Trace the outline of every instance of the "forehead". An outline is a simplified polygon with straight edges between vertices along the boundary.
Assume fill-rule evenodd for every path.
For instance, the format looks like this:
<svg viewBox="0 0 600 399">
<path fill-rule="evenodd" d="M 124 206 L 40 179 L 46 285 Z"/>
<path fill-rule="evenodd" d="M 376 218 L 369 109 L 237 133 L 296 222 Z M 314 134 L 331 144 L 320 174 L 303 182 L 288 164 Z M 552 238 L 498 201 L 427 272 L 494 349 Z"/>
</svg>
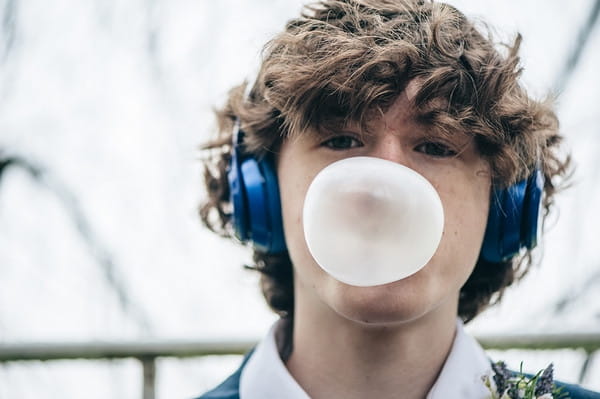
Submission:
<svg viewBox="0 0 600 399">
<path fill-rule="evenodd" d="M 417 98 L 421 85 L 419 79 L 414 79 L 407 84 L 403 91 L 387 104 L 380 104 L 368 110 L 358 118 L 353 118 L 337 115 L 322 115 L 313 126 L 300 132 L 293 132 L 293 135 L 307 135 L 317 138 L 343 132 L 350 132 L 361 135 L 372 135 L 383 129 L 389 131 L 399 130 L 408 126 L 421 135 L 463 137 L 469 133 L 459 128 L 457 123 L 453 128 L 449 123 L 441 124 L 437 122 L 442 114 L 447 123 L 451 118 L 448 112 L 448 101 L 443 98 L 436 98 L 424 104 L 417 104 Z"/>
</svg>

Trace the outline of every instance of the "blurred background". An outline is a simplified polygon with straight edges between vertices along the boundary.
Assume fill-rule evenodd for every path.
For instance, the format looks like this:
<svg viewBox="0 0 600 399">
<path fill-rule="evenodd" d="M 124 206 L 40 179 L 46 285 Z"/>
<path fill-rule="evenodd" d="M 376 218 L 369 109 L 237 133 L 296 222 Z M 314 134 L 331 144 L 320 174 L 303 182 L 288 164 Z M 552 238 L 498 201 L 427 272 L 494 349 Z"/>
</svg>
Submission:
<svg viewBox="0 0 600 399">
<path fill-rule="evenodd" d="M 200 225 L 196 208 L 203 194 L 198 146 L 214 133 L 213 108 L 224 102 L 228 89 L 244 80 L 256 65 L 261 46 L 301 10 L 301 0 L 70 0 L 0 0 L 0 344 L 68 343 L 161 340 L 253 340 L 263 335 L 275 318 L 263 302 L 254 273 L 242 269 L 250 253 L 211 234 Z M 600 205 L 600 43 L 600 0 L 523 0 L 449 1 L 470 16 L 492 23 L 499 37 L 509 41 L 517 31 L 523 33 L 523 82 L 537 98 L 556 93 L 561 124 L 577 168 L 572 188 L 561 195 L 547 228 L 540 265 L 507 293 L 501 305 L 485 313 L 467 328 L 474 334 L 600 333 L 600 252 L 598 248 Z M 134 359 L 117 360 L 0 361 L 0 398 L 141 398 L 141 364 Z M 157 398 L 193 397 L 210 388 L 237 367 L 238 355 L 184 359 L 162 358 L 156 362 Z M 575 383 L 587 358 L 584 386 L 600 391 L 600 356 L 578 350 L 530 351 L 489 352 L 517 370 L 522 359 L 525 370 L 536 371 L 554 361 L 557 378 Z"/>
</svg>

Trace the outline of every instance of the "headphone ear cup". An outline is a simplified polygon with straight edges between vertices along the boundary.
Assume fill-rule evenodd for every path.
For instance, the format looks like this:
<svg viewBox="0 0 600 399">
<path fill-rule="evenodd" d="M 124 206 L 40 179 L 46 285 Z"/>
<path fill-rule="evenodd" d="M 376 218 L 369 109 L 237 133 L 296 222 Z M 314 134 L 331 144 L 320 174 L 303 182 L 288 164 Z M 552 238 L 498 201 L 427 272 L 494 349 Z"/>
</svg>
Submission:
<svg viewBox="0 0 600 399">
<path fill-rule="evenodd" d="M 282 252 L 286 249 L 283 231 L 278 183 L 270 158 L 259 161 L 252 157 L 248 157 L 240 164 L 237 187 L 241 188 L 241 195 L 234 196 L 230 180 L 230 188 L 232 192 L 232 201 L 234 208 L 234 214 L 233 221 L 237 236 L 244 242 L 251 241 L 255 249 L 261 252 L 272 254 Z M 233 201 L 238 200 L 238 204 Z M 240 205 L 239 210 L 236 205 Z"/>
<path fill-rule="evenodd" d="M 530 177 L 502 190 L 493 190 L 488 217 L 488 221 L 480 255 L 484 260 L 496 263 L 508 260 L 517 254 L 523 248 L 532 249 L 537 244 L 538 218 L 543 187 L 543 175 L 537 169 Z"/>
<path fill-rule="evenodd" d="M 256 248 L 264 252 L 267 249 L 265 244 L 268 244 L 267 215 L 266 217 L 267 208 L 266 204 L 265 181 L 257 161 L 253 158 L 247 158 L 242 163 L 241 168 L 244 184 L 247 203 L 246 209 L 248 220 L 248 238 Z"/>
<path fill-rule="evenodd" d="M 247 242 L 249 238 L 248 223 L 248 207 L 243 175 L 240 162 L 241 158 L 238 148 L 234 145 L 227 173 L 230 195 L 230 201 L 232 208 L 231 220 L 235 236 L 242 242 Z"/>
<path fill-rule="evenodd" d="M 522 227 L 522 235 L 521 240 L 524 246 L 530 249 L 536 247 L 539 234 L 539 217 L 542 205 L 542 194 L 544 186 L 544 177 L 542 171 L 538 169 L 529 177 L 525 195 L 525 208 L 524 219 Z"/>
<path fill-rule="evenodd" d="M 286 246 L 283 225 L 281 205 L 279 186 L 272 157 L 264 157 L 259 163 L 259 167 L 262 173 L 264 180 L 264 186 L 267 208 L 265 213 L 268 230 L 270 234 L 266 253 L 276 254 L 286 250 Z"/>
</svg>

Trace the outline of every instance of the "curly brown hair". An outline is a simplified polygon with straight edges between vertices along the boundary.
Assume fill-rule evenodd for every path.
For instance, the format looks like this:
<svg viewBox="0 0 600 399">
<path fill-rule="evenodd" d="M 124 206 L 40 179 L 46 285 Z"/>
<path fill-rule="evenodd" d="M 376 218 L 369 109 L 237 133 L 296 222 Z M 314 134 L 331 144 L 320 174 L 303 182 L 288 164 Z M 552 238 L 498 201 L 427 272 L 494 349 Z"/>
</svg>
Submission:
<svg viewBox="0 0 600 399">
<path fill-rule="evenodd" d="M 466 132 L 474 137 L 478 151 L 491 165 L 493 186 L 502 188 L 528 176 L 536 166 L 541 169 L 545 177 L 543 204 L 545 219 L 552 204 L 553 197 L 570 169 L 568 156 L 560 156 L 558 122 L 550 99 L 539 101 L 532 99 L 519 82 L 521 70 L 518 52 L 522 40 L 519 34 L 511 45 L 496 43 L 485 27 L 478 27 L 458 10 L 448 4 L 419 0 L 326 0 L 305 7 L 300 18 L 290 20 L 283 31 L 266 45 L 258 75 L 248 96 L 244 95 L 246 83 L 232 89 L 226 104 L 218 113 L 218 138 L 203 147 L 209 154 L 204 161 L 208 197 L 200 208 L 201 219 L 210 229 L 223 236 L 231 238 L 229 190 L 226 173 L 231 151 L 231 131 L 236 120 L 245 133 L 245 150 L 258 158 L 276 154 L 283 140 L 294 134 L 352 123 L 365 126 L 374 115 L 385 111 L 413 79 L 419 79 L 420 87 L 414 101 L 420 119 L 444 133 Z M 467 323 L 489 305 L 498 301 L 506 288 L 525 274 L 532 264 L 531 252 L 525 252 L 504 263 L 490 263 L 480 258 L 460 293 L 458 314 Z M 292 265 L 288 253 L 270 255 L 254 251 L 254 268 L 262 273 L 262 290 L 267 301 L 275 312 L 293 322 L 294 302 Z M 441 101 L 444 107 L 431 107 Z"/>
</svg>

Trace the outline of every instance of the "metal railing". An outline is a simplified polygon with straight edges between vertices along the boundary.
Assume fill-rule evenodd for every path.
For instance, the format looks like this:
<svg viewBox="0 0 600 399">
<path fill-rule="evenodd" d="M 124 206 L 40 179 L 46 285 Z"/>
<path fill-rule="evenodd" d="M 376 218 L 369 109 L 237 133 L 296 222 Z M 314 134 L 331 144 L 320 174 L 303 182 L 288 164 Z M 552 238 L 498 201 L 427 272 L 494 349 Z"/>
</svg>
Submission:
<svg viewBox="0 0 600 399">
<path fill-rule="evenodd" d="M 215 355 L 227 355 L 244 354 L 256 344 L 256 340 L 206 341 L 161 341 L 104 342 L 58 343 L 36 343 L 0 344 L 0 363 L 4 362 L 40 360 L 45 361 L 74 359 L 107 360 L 131 358 L 140 360 L 143 372 L 143 399 L 155 399 L 156 359 L 165 357 L 178 358 L 200 357 Z M 551 350 L 566 349 L 583 350 L 586 356 L 580 372 L 579 382 L 583 382 L 589 370 L 590 361 L 595 352 L 600 351 L 600 334 L 547 334 L 543 335 L 516 335 L 480 336 L 476 338 L 485 349 L 504 350 L 514 349 L 535 350 Z"/>
</svg>

